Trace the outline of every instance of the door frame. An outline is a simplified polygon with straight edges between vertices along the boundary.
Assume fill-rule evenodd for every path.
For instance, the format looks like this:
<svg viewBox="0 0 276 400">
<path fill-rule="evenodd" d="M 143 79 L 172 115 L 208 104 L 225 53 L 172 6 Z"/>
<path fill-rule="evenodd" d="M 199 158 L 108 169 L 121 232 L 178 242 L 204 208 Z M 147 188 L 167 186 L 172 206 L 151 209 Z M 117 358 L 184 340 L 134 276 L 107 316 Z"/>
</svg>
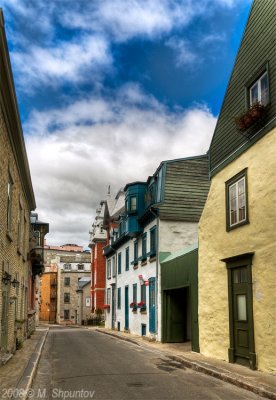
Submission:
<svg viewBox="0 0 276 400">
<path fill-rule="evenodd" d="M 124 328 L 125 330 L 129 330 L 129 285 L 126 285 L 125 288 L 124 292 L 125 298 L 124 297 L 125 309 L 125 324 Z M 126 323 L 127 321 L 127 325 Z"/>
<path fill-rule="evenodd" d="M 227 270 L 228 278 L 228 294 L 229 316 L 229 325 L 230 345 L 228 350 L 229 362 L 233 363 L 237 362 L 237 358 L 235 354 L 236 348 L 235 340 L 234 317 L 234 306 L 232 274 L 233 269 L 241 267 L 246 267 L 247 271 L 247 293 L 248 331 L 249 353 L 248 363 L 251 369 L 256 369 L 256 359 L 254 333 L 253 305 L 252 277 L 252 259 L 255 252 L 251 252 L 232 257 L 227 258 L 220 260 L 225 262 Z"/>
<path fill-rule="evenodd" d="M 154 277 L 150 278 L 149 279 L 149 332 L 152 333 L 156 333 L 156 278 Z M 152 297 L 154 300 L 154 305 L 152 304 L 151 299 Z M 151 289 L 153 292 L 153 298 L 151 295 Z"/>
</svg>

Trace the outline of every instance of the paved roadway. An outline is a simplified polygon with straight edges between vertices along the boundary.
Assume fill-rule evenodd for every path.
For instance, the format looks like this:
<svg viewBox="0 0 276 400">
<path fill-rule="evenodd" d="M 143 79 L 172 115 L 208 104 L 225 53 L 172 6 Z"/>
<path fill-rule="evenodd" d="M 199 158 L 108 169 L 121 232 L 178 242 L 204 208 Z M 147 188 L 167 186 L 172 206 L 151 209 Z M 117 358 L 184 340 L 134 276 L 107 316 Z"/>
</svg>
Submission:
<svg viewBox="0 0 276 400">
<path fill-rule="evenodd" d="M 185 368 L 179 363 L 169 359 L 161 351 L 144 348 L 92 330 L 73 328 L 54 327 L 50 329 L 44 348 L 33 385 L 33 392 L 29 393 L 35 399 L 68 399 L 123 400 L 180 400 L 184 399 L 191 400 L 242 400 L 246 399 L 255 400 L 262 398 L 252 393 L 216 379 Z"/>
</svg>

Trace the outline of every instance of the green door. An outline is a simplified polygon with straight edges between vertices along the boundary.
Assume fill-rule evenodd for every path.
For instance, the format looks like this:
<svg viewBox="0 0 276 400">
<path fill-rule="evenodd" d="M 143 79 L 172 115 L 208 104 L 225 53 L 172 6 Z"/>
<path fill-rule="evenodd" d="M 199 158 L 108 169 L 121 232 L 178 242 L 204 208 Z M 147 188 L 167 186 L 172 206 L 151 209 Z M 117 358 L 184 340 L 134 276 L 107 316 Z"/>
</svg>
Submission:
<svg viewBox="0 0 276 400">
<path fill-rule="evenodd" d="M 253 331 L 252 304 L 252 289 L 250 283 L 250 278 L 248 268 L 245 266 L 237 268 L 233 268 L 231 271 L 232 304 L 232 312 L 230 315 L 230 323 L 233 337 L 232 338 L 233 343 L 232 356 L 232 362 L 236 362 L 245 365 L 251 365 L 252 361 L 252 342 L 254 338 Z"/>
</svg>

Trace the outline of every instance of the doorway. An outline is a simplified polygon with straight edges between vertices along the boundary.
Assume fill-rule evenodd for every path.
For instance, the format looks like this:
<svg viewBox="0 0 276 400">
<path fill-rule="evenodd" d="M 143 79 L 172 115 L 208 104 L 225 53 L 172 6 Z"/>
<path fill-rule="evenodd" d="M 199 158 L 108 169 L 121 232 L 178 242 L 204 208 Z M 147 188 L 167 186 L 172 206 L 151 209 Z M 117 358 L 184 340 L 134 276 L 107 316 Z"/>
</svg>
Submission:
<svg viewBox="0 0 276 400">
<path fill-rule="evenodd" d="M 125 286 L 125 330 L 128 330 L 129 328 L 129 287 L 127 286 Z"/>
<path fill-rule="evenodd" d="M 166 300 L 166 331 L 167 329 L 166 341 L 172 343 L 177 343 L 186 342 L 191 340 L 191 315 L 190 302 L 189 287 L 178 288 L 180 289 L 167 290 L 165 296 Z"/>
<path fill-rule="evenodd" d="M 250 366 L 251 370 L 256 368 L 256 359 L 254 339 L 253 306 L 252 283 L 252 275 L 251 266 L 253 253 L 249 253 L 222 260 L 226 262 L 228 273 L 228 289 L 229 311 L 229 329 L 230 335 L 229 362 Z"/>
</svg>

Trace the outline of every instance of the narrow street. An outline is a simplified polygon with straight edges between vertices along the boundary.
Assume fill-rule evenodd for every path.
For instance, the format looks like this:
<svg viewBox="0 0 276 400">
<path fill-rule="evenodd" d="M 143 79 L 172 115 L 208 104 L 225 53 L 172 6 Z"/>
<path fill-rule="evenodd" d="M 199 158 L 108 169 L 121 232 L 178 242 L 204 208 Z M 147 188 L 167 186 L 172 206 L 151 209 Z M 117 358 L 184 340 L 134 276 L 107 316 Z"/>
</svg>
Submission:
<svg viewBox="0 0 276 400">
<path fill-rule="evenodd" d="M 262 399 L 259 396 L 213 378 L 185 368 L 179 363 L 171 360 L 162 353 L 156 350 L 150 350 L 100 333 L 95 331 L 78 328 L 52 327 L 49 332 L 39 364 L 36 376 L 34 380 L 31 395 L 34 399 L 72 398 L 76 399 L 87 398 L 110 400 L 115 399 L 121 400 L 142 399 L 205 399 L 223 400 Z"/>
</svg>

